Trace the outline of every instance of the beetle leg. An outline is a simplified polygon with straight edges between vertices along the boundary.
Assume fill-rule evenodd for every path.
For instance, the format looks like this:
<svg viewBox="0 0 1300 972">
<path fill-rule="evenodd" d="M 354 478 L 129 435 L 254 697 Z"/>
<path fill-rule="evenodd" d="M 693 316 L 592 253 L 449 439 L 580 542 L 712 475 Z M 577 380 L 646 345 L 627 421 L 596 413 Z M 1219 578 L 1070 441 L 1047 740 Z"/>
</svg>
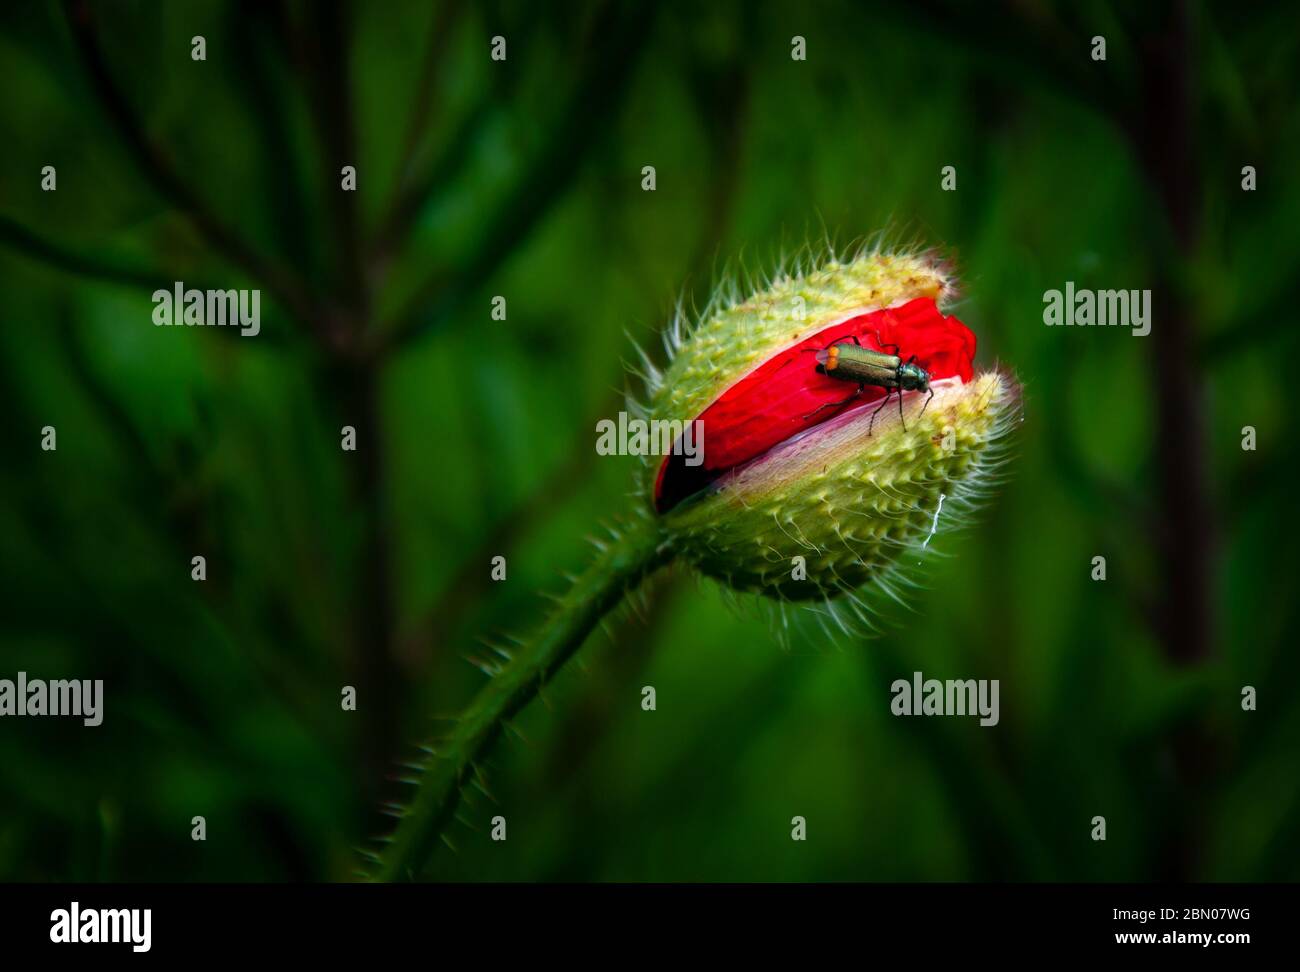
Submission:
<svg viewBox="0 0 1300 972">
<path fill-rule="evenodd" d="M 844 399 L 838 402 L 824 403 L 811 412 L 804 415 L 802 419 L 807 420 L 822 410 L 828 408 L 838 408 L 842 407 L 861 395 L 864 390 L 865 386 L 860 384 L 854 392 Z"/>
<path fill-rule="evenodd" d="M 873 430 L 875 417 L 886 405 L 893 389 L 887 388 L 885 397 L 877 408 L 872 414 L 869 426 L 868 434 L 871 435 Z"/>
</svg>

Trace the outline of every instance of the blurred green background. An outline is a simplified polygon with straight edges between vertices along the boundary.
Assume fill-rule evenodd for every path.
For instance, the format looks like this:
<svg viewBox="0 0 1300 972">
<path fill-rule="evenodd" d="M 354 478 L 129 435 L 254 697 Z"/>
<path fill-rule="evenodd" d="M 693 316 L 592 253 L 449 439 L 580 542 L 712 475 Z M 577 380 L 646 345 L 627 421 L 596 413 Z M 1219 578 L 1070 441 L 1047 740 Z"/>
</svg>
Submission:
<svg viewBox="0 0 1300 972">
<path fill-rule="evenodd" d="M 427 873 L 451 880 L 1300 879 L 1300 731 L 1294 430 L 1286 425 L 1286 376 L 1298 349 L 1293 290 L 1300 250 L 1296 8 L 1188 3 L 445 3 L 14 3 L 0 12 L 0 455 L 0 676 L 104 678 L 104 725 L 35 718 L 0 720 L 0 878 L 14 880 L 348 880 L 366 839 L 389 828 L 379 806 L 404 794 L 397 766 L 480 686 L 480 639 L 526 633 L 590 552 L 586 538 L 626 507 L 636 460 L 595 456 L 595 421 L 619 411 L 632 338 L 653 349 L 679 295 L 699 306 L 717 281 L 830 238 L 844 245 L 888 227 L 897 239 L 939 245 L 956 261 L 967 293 L 956 313 L 979 334 L 981 363 L 1012 366 L 1025 383 L 1025 419 L 1009 481 L 978 525 L 952 538 L 909 613 L 893 612 L 876 637 L 829 639 L 807 623 L 783 646 L 761 612 L 678 569 L 653 580 L 641 611 L 616 616 L 504 737 L 485 772 L 496 804 L 475 793 Z M 172 283 L 262 289 L 262 335 L 152 326 L 150 292 Z M 889 683 L 918 669 L 931 678 L 1000 678 L 1002 722 L 891 717 Z M 1153 334 L 1043 326 L 1043 291 L 1078 287 L 1153 289 Z M 358 712 L 340 710 L 342 685 L 360 688 Z M 489 819 L 507 816 L 509 841 L 490 841 Z M 344 164 L 357 166 L 358 192 L 338 190 Z M 358 429 L 358 452 L 339 450 L 341 426 Z M 508 582 L 488 578 L 496 554 L 509 557 Z M 1242 712 L 1241 686 L 1258 688 L 1259 711 Z M 488 59 L 491 36 L 507 38 L 507 61 Z M 658 711 L 641 711 L 641 686 L 656 686 Z M 807 818 L 808 841 L 790 840 L 791 816 Z M 42 166 L 57 167 L 57 192 L 41 191 Z M 189 579 L 194 555 L 207 557 L 208 581 Z M 656 166 L 657 191 L 641 191 L 641 166 Z M 207 842 L 190 840 L 192 816 L 207 818 Z M 490 319 L 492 296 L 508 298 L 508 320 Z M 1243 192 L 1241 166 L 1256 166 L 1259 189 Z M 45 425 L 57 427 L 57 452 L 39 449 Z M 1106 842 L 1089 839 L 1094 815 L 1107 817 Z M 1088 577 L 1096 555 L 1109 562 L 1104 584 Z M 1107 61 L 1090 59 L 1094 35 L 1107 37 Z M 806 38 L 807 61 L 791 60 L 793 36 Z"/>
</svg>

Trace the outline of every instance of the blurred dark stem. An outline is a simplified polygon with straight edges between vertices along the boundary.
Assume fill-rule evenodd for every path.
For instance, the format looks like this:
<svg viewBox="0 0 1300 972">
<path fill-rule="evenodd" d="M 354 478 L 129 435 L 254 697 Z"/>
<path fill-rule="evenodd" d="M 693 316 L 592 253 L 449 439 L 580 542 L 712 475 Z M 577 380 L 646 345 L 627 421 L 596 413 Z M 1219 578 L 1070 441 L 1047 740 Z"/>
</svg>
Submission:
<svg viewBox="0 0 1300 972">
<path fill-rule="evenodd" d="M 1099 70 L 1089 59 L 1086 32 L 1056 19 L 1057 13 L 1047 4 L 1003 4 L 995 15 L 988 5 L 940 0 L 906 0 L 869 8 L 874 12 L 892 16 L 918 30 L 942 39 L 959 55 L 976 54 L 990 69 L 1023 82 L 1027 77 L 1102 113 L 1115 112 L 1124 102 L 1124 95 L 1112 72 Z"/>
<path fill-rule="evenodd" d="M 79 254 L 66 247 L 47 240 L 6 216 L 0 216 L 0 241 L 28 258 L 73 274 L 125 286 L 142 287 L 152 290 L 160 288 L 171 290 L 175 278 L 161 270 L 129 266 L 101 258 Z"/>
<path fill-rule="evenodd" d="M 46 239 L 8 217 L 0 215 L 0 244 L 6 245 L 16 253 L 34 262 L 80 277 L 133 288 L 142 287 L 152 291 L 159 289 L 172 290 L 178 275 L 159 269 L 123 264 L 107 258 L 79 253 L 63 245 Z M 285 335 L 277 329 L 264 327 L 258 338 L 270 344 L 283 345 Z M 186 282 L 186 287 L 201 290 L 220 289 L 211 281 L 191 277 Z M 216 328 L 217 340 L 233 341 L 241 338 L 240 330 L 233 328 Z"/>
<path fill-rule="evenodd" d="M 96 33 L 89 3 L 84 0 L 64 0 L 65 15 L 79 54 L 91 81 L 91 88 L 141 172 L 158 193 L 184 215 L 201 235 L 226 257 L 268 288 L 300 320 L 308 324 L 317 320 L 314 299 L 292 274 L 266 260 L 221 222 L 211 210 L 178 176 L 159 148 L 150 141 L 142 125 L 117 84 L 109 68 Z"/>
<path fill-rule="evenodd" d="M 394 601 L 392 576 L 392 548 L 382 402 L 384 359 L 356 352 L 368 327 L 371 299 L 363 261 L 360 222 L 356 203 L 363 176 L 357 147 L 348 42 L 351 8 L 344 0 L 331 0 L 309 8 L 293 39 L 304 66 L 309 97 L 322 147 L 324 204 L 331 217 L 336 253 L 337 299 L 323 328 L 332 352 L 327 394 L 342 405 L 343 424 L 355 427 L 356 449 L 348 465 L 361 522 L 360 554 L 355 560 L 352 659 L 361 727 L 361 759 L 357 767 L 360 797 L 365 805 L 374 805 L 380 798 L 387 769 L 391 767 L 398 744 L 401 702 L 394 651 Z M 359 176 L 355 191 L 342 188 L 343 168 L 354 165 Z"/>
<path fill-rule="evenodd" d="M 398 682 L 393 651 L 393 597 L 391 575 L 391 555 L 381 394 L 381 370 L 373 362 L 336 362 L 327 378 L 344 423 L 355 426 L 356 450 L 351 456 L 353 490 L 361 518 L 361 547 L 352 581 L 356 591 L 353 615 L 352 662 L 362 727 L 362 758 L 358 768 L 361 791 L 366 805 L 377 803 L 383 779 L 392 764 L 398 740 Z"/>
<path fill-rule="evenodd" d="M 356 202 L 359 190 L 343 190 L 343 167 L 352 165 L 358 173 L 358 187 L 363 176 L 358 152 L 352 98 L 349 47 L 347 41 L 351 8 L 342 0 L 324 0 L 311 8 L 310 22 L 299 34 L 308 75 L 308 86 L 323 149 L 322 186 L 325 206 L 331 217 L 337 252 L 336 272 L 339 282 L 339 299 L 353 320 L 349 332 L 360 329 L 368 317 L 369 298 L 364 278 L 359 221 Z"/>
<path fill-rule="evenodd" d="M 503 78 L 493 78 L 487 91 L 473 109 L 458 121 L 454 130 L 448 136 L 435 160 L 420 175 L 409 177 L 406 183 L 398 189 L 370 244 L 368 258 L 374 273 L 381 276 L 387 271 L 395 253 L 406 242 L 429 201 L 438 197 L 442 189 L 461 170 L 472 154 L 485 127 L 500 109 L 500 96 L 515 75 L 508 75 Z"/>
<path fill-rule="evenodd" d="M 716 259 L 730 225 L 739 185 L 740 166 L 748 125 L 748 109 L 751 90 L 746 52 L 743 46 L 720 66 L 700 66 L 692 69 L 690 77 L 695 102 L 709 136 L 711 178 L 704 203 L 705 220 L 702 234 L 689 265 L 687 279 L 693 283 L 705 276 L 704 272 Z M 744 35 L 752 36 L 753 13 L 745 16 Z"/>
<path fill-rule="evenodd" d="M 386 207 L 372 246 L 372 261 L 382 263 L 392 249 L 405 235 L 435 184 L 430 179 L 414 180 L 415 164 L 426 135 L 435 120 L 437 101 L 438 76 L 451 38 L 463 11 L 461 0 L 448 0 L 440 4 L 431 21 L 414 101 L 408 121 L 397 168 L 392 181 L 392 197 Z M 448 142 L 448 151 L 463 154 L 473 142 L 466 132 L 460 132 Z M 482 117 L 484 112 L 474 112 L 473 117 Z M 484 107 L 491 102 L 489 98 L 484 100 Z"/>
<path fill-rule="evenodd" d="M 490 278 L 506 257 L 520 246 L 577 176 L 591 148 L 612 126 L 619 114 L 615 109 L 630 83 L 649 36 L 654 4 L 647 3 L 626 14 L 618 4 L 609 4 L 593 26 L 585 51 L 589 60 L 564 110 L 548 129 L 544 145 L 526 165 L 527 174 L 497 207 L 472 254 L 458 267 L 435 269 L 381 330 L 380 340 L 391 346 L 405 346 L 445 322 L 452 310 Z"/>
<path fill-rule="evenodd" d="M 286 82 L 292 69 L 289 16 L 282 3 L 263 0 L 243 0 L 229 11 L 228 28 L 236 41 L 238 64 L 231 80 L 242 89 L 245 108 L 256 125 L 256 140 L 264 147 L 262 192 L 275 241 L 285 259 L 304 276 L 304 285 L 316 289 L 320 275 L 317 254 L 319 233 L 315 232 L 314 209 L 304 190 L 304 176 L 294 144 L 291 102 L 294 87 Z"/>
<path fill-rule="evenodd" d="M 1143 38 L 1143 103 L 1131 133 L 1151 187 L 1161 200 L 1169 223 L 1154 230 L 1159 235 L 1170 234 L 1156 252 L 1169 254 L 1159 262 L 1160 271 L 1153 297 L 1152 350 L 1154 354 L 1153 375 L 1159 433 L 1156 444 L 1161 500 L 1156 514 L 1162 519 L 1157 540 L 1166 571 L 1160 633 L 1169 659 L 1180 664 L 1202 661 L 1209 653 L 1213 622 L 1210 616 L 1210 564 L 1214 528 L 1208 493 L 1205 451 L 1205 423 L 1194 337 L 1196 310 L 1180 275 L 1197 245 L 1200 199 L 1190 74 L 1193 56 L 1187 3 L 1173 4 L 1173 21 L 1165 31 Z"/>
<path fill-rule="evenodd" d="M 1152 190 L 1162 202 L 1167 223 L 1155 226 L 1158 273 L 1152 297 L 1152 378 L 1156 402 L 1158 491 L 1156 544 L 1162 565 L 1163 590 L 1159 608 L 1159 634 L 1166 658 L 1178 667 L 1204 662 L 1210 654 L 1214 627 L 1211 584 L 1216 526 L 1208 496 L 1205 417 L 1195 347 L 1196 310 L 1182 275 L 1197 247 L 1201 204 L 1191 74 L 1194 58 L 1190 4 L 1182 0 L 1162 7 L 1165 21 L 1139 39 L 1141 100 L 1128 130 Z M 1213 772 L 1214 759 L 1205 725 L 1193 721 L 1175 733 L 1172 744 L 1179 803 L 1161 857 L 1162 877 L 1175 880 L 1189 880 L 1197 871 L 1200 791 Z"/>
</svg>

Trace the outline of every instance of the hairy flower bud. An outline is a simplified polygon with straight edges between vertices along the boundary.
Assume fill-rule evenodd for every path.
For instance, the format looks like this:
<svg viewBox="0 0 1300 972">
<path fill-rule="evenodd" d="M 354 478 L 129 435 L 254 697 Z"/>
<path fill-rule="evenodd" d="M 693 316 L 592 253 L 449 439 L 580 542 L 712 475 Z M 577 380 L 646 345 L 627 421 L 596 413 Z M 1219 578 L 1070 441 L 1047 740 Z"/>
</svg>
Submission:
<svg viewBox="0 0 1300 972">
<path fill-rule="evenodd" d="M 832 261 L 807 274 L 782 278 L 750 298 L 710 313 L 688 337 L 674 339 L 674 360 L 652 388 L 649 419 L 693 423 L 702 431 L 703 462 L 692 467 L 676 456 L 656 457 L 645 472 L 645 488 L 673 551 L 703 572 L 736 587 L 790 600 L 823 599 L 882 579 L 907 549 L 925 545 L 936 528 L 971 510 L 997 464 L 998 447 L 1019 412 L 1018 386 L 1006 373 L 974 371 L 975 335 L 941 310 L 956 292 L 947 267 L 932 255 L 870 252 L 848 262 Z M 921 368 L 908 390 L 847 380 L 826 370 L 827 349 L 849 343 Z"/>
<path fill-rule="evenodd" d="M 828 599 L 871 583 L 879 587 L 907 550 L 926 543 L 941 519 L 970 509 L 997 464 L 997 447 L 1018 411 L 1018 391 L 1010 376 L 973 370 L 974 334 L 940 309 L 953 292 L 945 267 L 930 256 L 872 252 L 846 263 L 832 262 L 807 275 L 783 278 L 745 301 L 709 313 L 690 336 L 669 332 L 675 359 L 663 375 L 650 368 L 649 429 L 681 430 L 679 454 L 648 462 L 644 474 L 645 502 L 559 601 L 551 618 L 495 674 L 440 743 L 383 854 L 375 857 L 378 878 L 393 880 L 417 876 L 458 802 L 460 791 L 510 716 L 521 709 L 581 645 L 598 621 L 659 567 L 678 557 L 736 588 L 791 600 Z M 706 431 L 686 454 L 685 429 L 697 419 Z"/>
</svg>

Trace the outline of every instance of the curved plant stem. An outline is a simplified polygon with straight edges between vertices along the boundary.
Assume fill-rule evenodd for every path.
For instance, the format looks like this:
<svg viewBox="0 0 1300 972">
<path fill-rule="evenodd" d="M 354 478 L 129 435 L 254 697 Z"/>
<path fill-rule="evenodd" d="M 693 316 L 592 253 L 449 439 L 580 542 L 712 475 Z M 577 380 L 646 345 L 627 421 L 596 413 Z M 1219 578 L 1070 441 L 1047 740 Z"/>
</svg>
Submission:
<svg viewBox="0 0 1300 972">
<path fill-rule="evenodd" d="M 599 556 L 572 586 L 543 625 L 479 693 L 431 755 L 418 782 L 416 795 L 404 812 L 383 853 L 377 856 L 374 878 L 381 881 L 412 880 L 418 877 L 442 831 L 455 812 L 462 787 L 472 780 L 476 763 L 485 756 L 508 720 L 534 699 L 543 684 L 578 650 L 594 627 L 650 574 L 672 557 L 655 523 L 644 513 L 601 549 Z"/>
</svg>

